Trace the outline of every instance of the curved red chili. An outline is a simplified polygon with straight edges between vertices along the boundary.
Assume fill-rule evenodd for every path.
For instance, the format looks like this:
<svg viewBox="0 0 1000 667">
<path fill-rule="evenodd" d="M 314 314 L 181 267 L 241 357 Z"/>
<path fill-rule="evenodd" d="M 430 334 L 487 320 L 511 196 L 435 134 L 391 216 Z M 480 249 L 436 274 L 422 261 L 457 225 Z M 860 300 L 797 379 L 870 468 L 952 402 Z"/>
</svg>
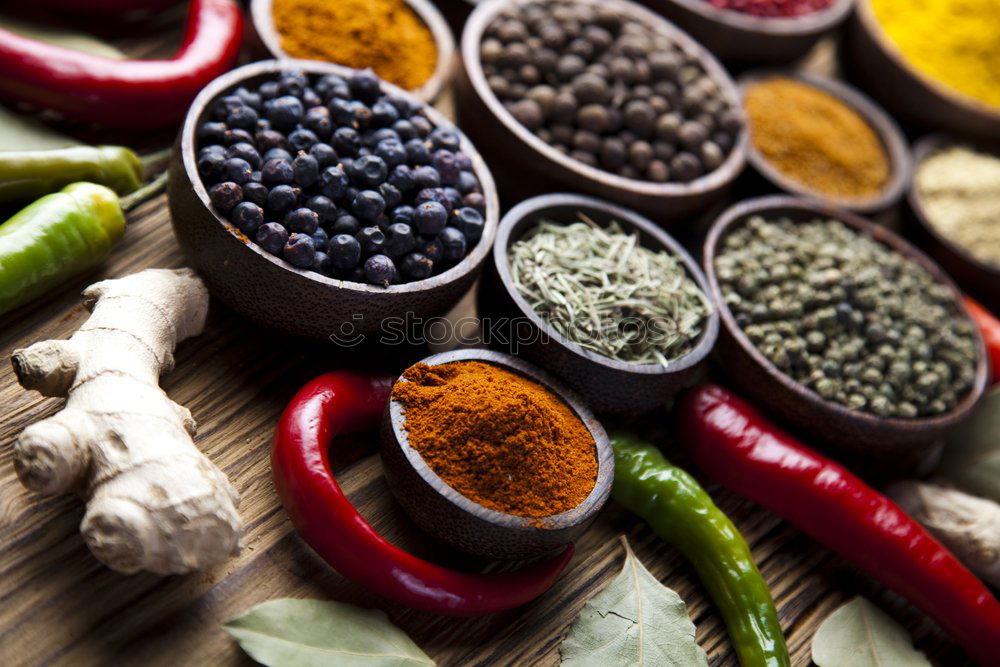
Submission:
<svg viewBox="0 0 1000 667">
<path fill-rule="evenodd" d="M 192 100 L 207 83 L 232 67 L 238 55 L 243 31 L 243 13 L 234 0 L 191 0 L 183 43 L 179 51 L 170 59 L 121 61 L 41 42 L 0 28 L 0 96 L 15 102 L 23 102 L 60 112 L 68 118 L 120 128 L 146 128 L 176 124 L 182 120 Z"/>
<path fill-rule="evenodd" d="M 719 386 L 703 386 L 690 391 L 681 401 L 678 416 L 682 442 L 697 465 L 715 481 L 785 518 L 796 527 L 873 575 L 889 588 L 906 597 L 947 630 L 975 661 L 994 665 L 1000 653 L 1000 604 L 983 584 L 918 523 L 896 505 L 840 465 L 801 444 L 768 421 L 750 405 Z"/>
<path fill-rule="evenodd" d="M 991 312 L 970 297 L 965 297 L 965 304 L 966 308 L 980 331 L 986 346 L 991 362 L 991 383 L 997 383 L 1000 379 L 1000 320 Z"/>
<path fill-rule="evenodd" d="M 273 475 L 279 497 L 301 536 L 324 560 L 340 573 L 384 597 L 432 613 L 461 616 L 490 614 L 521 606 L 548 590 L 572 557 L 572 545 L 554 558 L 515 571 L 488 575 L 467 573 L 438 566 L 409 554 L 384 540 L 361 516 L 344 495 L 332 473 L 328 461 L 328 448 L 334 437 L 345 432 L 372 429 L 378 425 L 390 394 L 393 378 L 341 371 L 319 376 L 304 386 L 288 404 L 278 423 L 271 458 Z"/>
</svg>

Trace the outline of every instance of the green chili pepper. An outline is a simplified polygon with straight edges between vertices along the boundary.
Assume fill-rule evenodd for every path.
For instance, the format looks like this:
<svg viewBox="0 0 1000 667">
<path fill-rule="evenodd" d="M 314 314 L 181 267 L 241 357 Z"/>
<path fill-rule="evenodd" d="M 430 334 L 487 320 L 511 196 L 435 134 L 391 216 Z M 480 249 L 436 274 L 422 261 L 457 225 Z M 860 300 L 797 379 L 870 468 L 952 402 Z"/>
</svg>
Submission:
<svg viewBox="0 0 1000 667">
<path fill-rule="evenodd" d="M 679 549 L 692 564 L 722 614 L 741 664 L 745 667 L 790 665 L 790 660 L 771 594 L 752 557 L 749 547 L 734 525 L 692 476 L 668 462 L 659 450 L 628 433 L 611 433 L 616 465 L 612 497 L 648 522 L 656 533 Z"/>
<path fill-rule="evenodd" d="M 139 157 L 130 149 L 119 146 L 76 146 L 51 150 L 30 150 L 0 151 L 0 202 L 33 199 L 56 191 L 70 183 L 86 181 L 105 185 L 121 195 L 134 191 L 141 185 L 143 168 Z"/>
</svg>

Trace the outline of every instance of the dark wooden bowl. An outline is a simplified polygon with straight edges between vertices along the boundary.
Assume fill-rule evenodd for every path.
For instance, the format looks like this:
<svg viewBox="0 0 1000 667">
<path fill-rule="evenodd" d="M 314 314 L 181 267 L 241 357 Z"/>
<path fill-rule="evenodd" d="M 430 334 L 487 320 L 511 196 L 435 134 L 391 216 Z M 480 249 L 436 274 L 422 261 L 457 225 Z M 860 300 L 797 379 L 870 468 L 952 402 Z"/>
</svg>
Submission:
<svg viewBox="0 0 1000 667">
<path fill-rule="evenodd" d="M 773 18 L 759 17 L 732 10 L 718 9 L 705 0 L 643 0 L 643 4 L 662 14 L 686 31 L 724 62 L 741 63 L 787 63 L 803 55 L 826 33 L 834 29 L 847 18 L 855 0 L 833 0 L 828 8 L 801 16 L 789 18 Z"/>
<path fill-rule="evenodd" d="M 714 265 L 716 252 L 726 234 L 756 214 L 772 219 L 785 216 L 795 222 L 806 222 L 817 218 L 835 219 L 866 234 L 919 263 L 939 281 L 951 289 L 963 313 L 961 294 L 944 271 L 925 255 L 892 231 L 858 216 L 820 203 L 786 196 L 770 196 L 752 199 L 736 204 L 723 213 L 712 226 L 705 244 L 703 259 L 712 295 L 720 307 L 723 325 L 717 350 L 723 367 L 733 381 L 756 402 L 778 417 L 857 460 L 891 462 L 900 469 L 915 465 L 932 452 L 937 442 L 947 430 L 967 417 L 983 393 L 989 369 L 983 341 L 977 332 L 978 361 L 973 388 L 953 410 L 940 416 L 911 419 L 884 418 L 853 410 L 824 399 L 777 368 L 756 348 L 736 322 L 729 308 L 725 306 Z"/>
<path fill-rule="evenodd" d="M 1000 268 L 976 258 L 964 248 L 939 233 L 926 214 L 914 179 L 907 193 L 907 212 L 906 221 L 913 236 L 927 253 L 933 257 L 964 290 L 989 307 L 1000 308 Z M 914 171 L 934 152 L 950 145 L 968 143 L 942 134 L 933 134 L 920 139 L 913 147 Z M 969 144 L 975 148 L 1000 155 L 1000 145 L 995 144 L 988 146 Z"/>
<path fill-rule="evenodd" d="M 916 70 L 905 58 L 881 27 L 874 14 L 870 0 L 857 0 L 856 9 L 848 25 L 843 54 L 854 78 L 897 118 L 933 129 L 945 129 L 953 133 L 991 139 L 1000 136 L 1000 109 L 958 92 Z"/>
<path fill-rule="evenodd" d="M 448 23 L 435 5 L 428 0 L 404 0 L 407 4 L 425 24 L 431 32 L 435 41 L 438 58 L 433 74 L 424 84 L 410 93 L 426 102 L 434 102 L 441 94 L 450 80 L 454 71 L 456 50 L 454 38 Z M 288 54 L 281 48 L 281 39 L 275 27 L 273 11 L 273 0 L 251 0 L 249 8 L 252 28 L 255 38 L 251 43 L 258 47 L 254 50 L 265 52 L 261 56 L 277 59 L 288 59 Z"/>
<path fill-rule="evenodd" d="M 383 319 L 407 316 L 428 317 L 443 313 L 472 288 L 494 239 L 499 215 L 499 204 L 492 176 L 472 144 L 463 136 L 461 149 L 471 157 L 486 199 L 486 223 L 481 240 L 459 264 L 438 275 L 419 281 L 385 288 L 330 278 L 315 272 L 299 269 L 260 248 L 214 210 L 196 169 L 195 131 L 210 102 L 223 92 L 242 84 L 254 84 L 287 67 L 297 68 L 310 73 L 347 75 L 351 70 L 340 66 L 311 61 L 285 60 L 254 62 L 217 78 L 199 93 L 186 117 L 171 157 L 168 191 L 171 216 L 178 241 L 188 260 L 198 271 L 215 297 L 258 324 L 291 334 L 340 341 L 377 331 Z M 452 125 L 443 116 L 428 106 L 424 112 L 434 125 Z M 386 90 L 415 99 L 392 85 L 383 84 Z"/>
<path fill-rule="evenodd" d="M 748 147 L 748 160 L 755 170 L 778 189 L 800 196 L 818 200 L 845 209 L 861 213 L 872 213 L 884 210 L 898 202 L 911 179 L 912 173 L 912 161 L 906 141 L 897 123 L 867 96 L 847 84 L 825 77 L 789 70 L 754 70 L 741 76 L 738 83 L 742 100 L 748 87 L 758 82 L 774 77 L 790 79 L 801 82 L 831 95 L 859 114 L 874 131 L 881 143 L 890 164 L 890 175 L 889 180 L 878 195 L 864 199 L 837 199 L 805 187 L 787 176 L 772 165 L 755 147 L 751 138 Z"/>
<path fill-rule="evenodd" d="M 499 559 L 526 559 L 548 553 L 571 542 L 584 532 L 608 499 L 614 474 L 614 457 L 607 434 L 585 404 L 573 393 L 547 374 L 522 360 L 495 351 L 468 349 L 433 355 L 422 361 L 430 366 L 459 361 L 477 361 L 489 363 L 537 382 L 559 397 L 583 422 L 594 438 L 597 453 L 598 471 L 594 489 L 580 505 L 560 514 L 542 518 L 525 518 L 492 510 L 470 500 L 443 481 L 425 462 L 419 453 L 409 445 L 406 431 L 404 409 L 396 400 L 390 400 L 381 429 L 381 455 L 387 480 L 395 497 L 412 519 L 426 532 L 455 547 L 475 555 Z"/>
<path fill-rule="evenodd" d="M 659 365 L 628 363 L 612 359 L 586 349 L 564 337 L 534 311 L 512 283 L 508 258 L 509 247 L 542 218 L 556 222 L 575 223 L 580 212 L 603 226 L 616 220 L 626 232 L 637 232 L 643 246 L 653 250 L 666 250 L 679 258 L 705 295 L 709 294 L 706 278 L 695 261 L 682 246 L 654 223 L 630 210 L 590 197 L 572 194 L 550 194 L 529 199 L 512 208 L 501 220 L 491 259 L 485 268 L 478 297 L 479 315 L 494 323 L 513 323 L 490 336 L 491 343 L 532 360 L 570 385 L 596 412 L 627 416 L 640 415 L 661 406 L 694 381 L 697 371 L 715 344 L 719 327 L 717 308 L 712 312 L 696 345 L 689 353 L 673 361 L 667 369 Z"/>
<path fill-rule="evenodd" d="M 507 0 L 479 4 L 467 21 L 461 39 L 460 52 L 462 63 L 456 81 L 456 110 L 462 127 L 489 158 L 505 202 L 511 204 L 537 194 L 565 190 L 585 192 L 639 210 L 655 220 L 665 222 L 682 219 L 725 197 L 730 185 L 743 169 L 746 156 L 747 133 L 744 127 L 723 164 L 715 170 L 689 183 L 658 183 L 626 178 L 582 163 L 561 153 L 521 125 L 506 109 L 489 88 L 482 69 L 479 51 L 484 30 L 499 13 L 513 4 L 526 4 L 535 0 Z M 687 53 L 697 59 L 707 73 L 719 86 L 734 108 L 740 108 L 736 87 L 726 71 L 706 49 L 662 17 L 635 3 L 625 0 L 610 0 L 610 5 L 665 34 Z M 609 5 L 601 0 L 579 0 L 596 4 Z"/>
</svg>

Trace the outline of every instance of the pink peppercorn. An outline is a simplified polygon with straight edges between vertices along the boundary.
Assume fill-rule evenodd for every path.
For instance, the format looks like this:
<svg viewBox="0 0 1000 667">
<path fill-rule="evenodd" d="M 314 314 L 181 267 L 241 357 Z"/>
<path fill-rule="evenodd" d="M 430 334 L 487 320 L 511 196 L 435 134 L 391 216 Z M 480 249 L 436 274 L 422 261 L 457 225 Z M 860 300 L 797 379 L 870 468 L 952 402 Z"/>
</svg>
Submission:
<svg viewBox="0 0 1000 667">
<path fill-rule="evenodd" d="M 824 9 L 831 5 L 832 0 L 706 0 L 713 6 L 720 9 L 743 12 L 750 15 L 764 17 L 796 17 Z"/>
</svg>

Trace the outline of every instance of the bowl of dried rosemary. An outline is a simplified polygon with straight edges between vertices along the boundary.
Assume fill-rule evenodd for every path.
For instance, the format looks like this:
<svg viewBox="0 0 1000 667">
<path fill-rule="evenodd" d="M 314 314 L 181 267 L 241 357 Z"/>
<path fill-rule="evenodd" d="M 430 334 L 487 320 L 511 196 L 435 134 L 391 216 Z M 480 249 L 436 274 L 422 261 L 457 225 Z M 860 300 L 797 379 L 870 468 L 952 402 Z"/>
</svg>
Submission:
<svg viewBox="0 0 1000 667">
<path fill-rule="evenodd" d="M 572 194 L 550 194 L 527 199 L 510 210 L 500 223 L 491 261 L 487 262 L 478 298 L 479 311 L 489 343 L 530 359 L 567 382 L 596 412 L 632 416 L 646 413 L 670 401 L 677 392 L 689 385 L 716 341 L 719 325 L 717 310 L 708 297 L 707 281 L 698 265 L 679 243 L 653 222 L 628 209 L 591 197 Z"/>
</svg>

